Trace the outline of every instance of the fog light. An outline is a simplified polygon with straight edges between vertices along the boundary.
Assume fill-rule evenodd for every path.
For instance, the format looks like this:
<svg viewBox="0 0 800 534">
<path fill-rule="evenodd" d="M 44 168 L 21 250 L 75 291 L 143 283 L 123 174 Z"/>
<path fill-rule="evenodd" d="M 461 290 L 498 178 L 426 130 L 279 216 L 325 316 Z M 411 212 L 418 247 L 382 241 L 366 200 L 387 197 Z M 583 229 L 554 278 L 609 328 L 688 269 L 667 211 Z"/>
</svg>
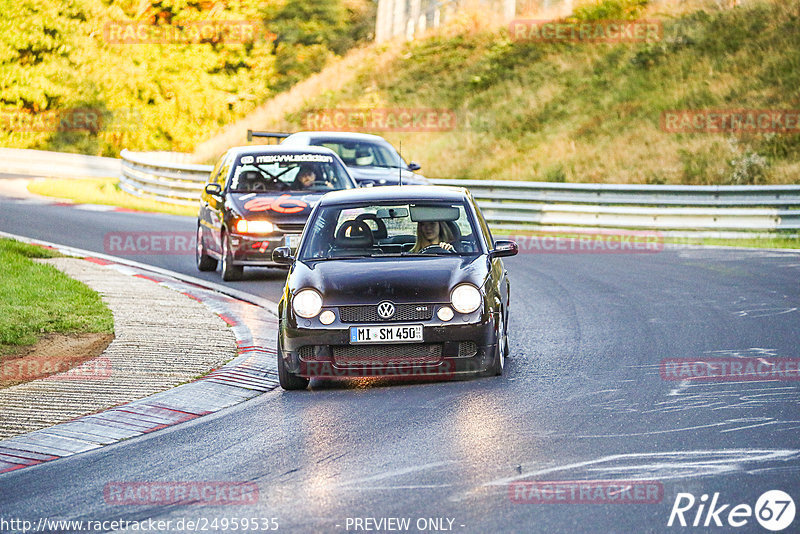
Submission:
<svg viewBox="0 0 800 534">
<path fill-rule="evenodd" d="M 319 319 L 322 324 L 327 325 L 331 324 L 335 319 L 335 315 L 333 311 L 329 310 L 325 310 L 320 316 Z"/>
<path fill-rule="evenodd" d="M 445 306 L 440 308 L 437 312 L 437 317 L 442 321 L 446 322 L 452 319 L 454 315 L 453 310 L 449 307 Z"/>
</svg>

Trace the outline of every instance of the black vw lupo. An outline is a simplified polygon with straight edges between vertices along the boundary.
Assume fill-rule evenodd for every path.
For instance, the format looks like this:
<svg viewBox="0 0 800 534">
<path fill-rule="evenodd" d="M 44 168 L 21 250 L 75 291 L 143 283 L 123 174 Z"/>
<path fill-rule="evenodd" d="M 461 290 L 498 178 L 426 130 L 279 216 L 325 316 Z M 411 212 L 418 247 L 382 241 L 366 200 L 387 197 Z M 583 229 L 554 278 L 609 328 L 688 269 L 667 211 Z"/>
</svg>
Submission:
<svg viewBox="0 0 800 534">
<path fill-rule="evenodd" d="M 431 186 L 389 186 L 327 193 L 310 214 L 295 257 L 288 247 L 278 247 L 273 254 L 273 262 L 291 265 L 279 308 L 278 365 L 280 382 L 283 389 L 304 389 L 312 377 L 396 377 L 400 378 L 447 377 L 470 374 L 502 375 L 508 348 L 507 331 L 509 295 L 509 281 L 501 257 L 517 254 L 517 245 L 510 241 L 494 241 L 484 218 L 467 189 Z"/>
</svg>

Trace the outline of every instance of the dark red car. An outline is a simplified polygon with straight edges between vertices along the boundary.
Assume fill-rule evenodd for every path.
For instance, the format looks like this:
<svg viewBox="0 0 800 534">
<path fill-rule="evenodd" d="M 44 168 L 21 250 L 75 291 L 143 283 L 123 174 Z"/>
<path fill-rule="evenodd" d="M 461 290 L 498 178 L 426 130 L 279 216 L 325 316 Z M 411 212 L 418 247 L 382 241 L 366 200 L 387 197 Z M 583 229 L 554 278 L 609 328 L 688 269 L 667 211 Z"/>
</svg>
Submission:
<svg viewBox="0 0 800 534">
<path fill-rule="evenodd" d="M 296 247 L 307 219 L 313 207 L 326 192 L 356 188 L 356 184 L 337 155 L 327 148 L 316 147 L 246 146 L 229 149 L 216 164 L 203 191 L 198 217 L 196 255 L 197 266 L 200 271 L 213 271 L 221 263 L 222 279 L 228 281 L 241 279 L 244 266 L 278 267 L 272 260 L 272 252 L 279 246 Z"/>
</svg>

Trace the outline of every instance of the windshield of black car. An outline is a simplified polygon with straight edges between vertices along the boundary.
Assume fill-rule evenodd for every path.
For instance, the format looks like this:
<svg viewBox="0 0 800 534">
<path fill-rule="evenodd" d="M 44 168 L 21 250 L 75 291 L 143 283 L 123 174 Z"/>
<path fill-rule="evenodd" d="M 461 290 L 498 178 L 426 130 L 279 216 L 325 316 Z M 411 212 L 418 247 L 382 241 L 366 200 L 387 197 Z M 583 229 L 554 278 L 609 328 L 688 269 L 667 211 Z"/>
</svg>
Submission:
<svg viewBox="0 0 800 534">
<path fill-rule="evenodd" d="M 334 156 L 327 154 L 300 153 L 272 154 L 251 154 L 239 156 L 235 162 L 234 169 L 230 179 L 230 191 L 243 193 L 305 190 L 312 192 L 324 192 L 352 188 L 353 185 L 345 169 Z"/>
<path fill-rule="evenodd" d="M 408 167 L 391 145 L 364 141 L 349 141 L 329 139 L 315 139 L 310 142 L 316 146 L 322 146 L 328 148 L 337 153 L 345 165 L 359 167 L 384 167 L 389 168 Z"/>
<path fill-rule="evenodd" d="M 369 204 L 359 205 L 319 207 L 315 216 L 308 224 L 307 235 L 297 256 L 301 261 L 322 260 L 359 257 L 417 256 L 430 254 L 441 255 L 475 255 L 481 252 L 472 218 L 464 204 L 428 201 L 415 203 Z"/>
</svg>

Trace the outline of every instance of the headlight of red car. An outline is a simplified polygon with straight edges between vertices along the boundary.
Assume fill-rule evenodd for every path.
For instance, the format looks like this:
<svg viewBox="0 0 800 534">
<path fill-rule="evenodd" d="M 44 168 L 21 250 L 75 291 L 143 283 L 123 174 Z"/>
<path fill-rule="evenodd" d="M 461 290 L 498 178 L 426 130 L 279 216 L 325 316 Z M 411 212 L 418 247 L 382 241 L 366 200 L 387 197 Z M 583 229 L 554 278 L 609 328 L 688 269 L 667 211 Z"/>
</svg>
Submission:
<svg viewBox="0 0 800 534">
<path fill-rule="evenodd" d="M 266 234 L 274 232 L 274 225 L 268 221 L 250 221 L 243 219 L 239 219 L 236 224 L 236 231 L 245 234 Z"/>
</svg>

